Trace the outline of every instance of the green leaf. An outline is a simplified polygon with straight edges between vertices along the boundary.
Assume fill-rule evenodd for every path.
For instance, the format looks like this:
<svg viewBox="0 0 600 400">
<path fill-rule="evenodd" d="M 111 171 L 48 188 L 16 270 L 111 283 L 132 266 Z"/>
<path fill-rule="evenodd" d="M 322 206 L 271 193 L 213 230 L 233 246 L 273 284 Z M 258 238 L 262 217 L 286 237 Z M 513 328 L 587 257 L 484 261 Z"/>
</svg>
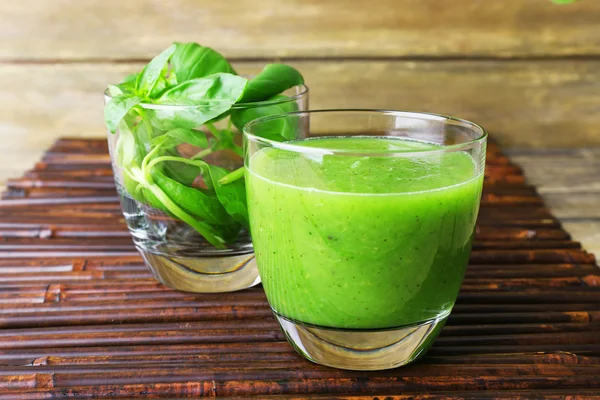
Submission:
<svg viewBox="0 0 600 400">
<path fill-rule="evenodd" d="M 196 178 L 200 175 L 200 169 L 197 165 L 192 165 L 181 162 L 171 161 L 164 161 L 160 164 L 162 167 L 162 172 L 168 177 L 178 182 L 187 186 L 191 186 Z M 152 139 L 151 144 L 154 148 L 152 151 L 152 157 L 145 162 L 148 163 L 152 161 L 152 159 L 163 156 L 173 157 L 179 159 L 184 159 L 178 151 L 177 146 L 182 143 L 180 138 L 163 134 Z"/>
<path fill-rule="evenodd" d="M 248 212 L 246 202 L 246 194 L 244 180 L 239 180 L 226 184 L 219 183 L 220 179 L 229 174 L 227 169 L 213 165 L 201 160 L 193 160 L 180 158 L 179 162 L 196 166 L 200 169 L 205 183 L 210 190 L 214 190 L 219 201 L 231 217 L 247 229 L 248 225 Z"/>
<path fill-rule="evenodd" d="M 189 214 L 176 203 L 156 184 L 144 186 L 152 194 L 158 203 L 159 201 L 166 208 L 168 213 L 188 224 L 206 239 L 211 244 L 217 248 L 225 248 L 226 239 L 220 236 L 216 230 L 210 225 L 203 221 L 201 221 Z"/>
<path fill-rule="evenodd" d="M 152 144 L 154 146 L 159 145 L 165 147 L 173 147 L 185 143 L 202 148 L 208 147 L 208 140 L 205 133 L 203 131 L 183 128 L 176 128 L 168 131 L 164 134 L 153 139 Z"/>
<path fill-rule="evenodd" d="M 144 188 L 144 185 L 148 184 L 144 177 L 141 168 L 142 161 L 145 155 L 145 146 L 141 141 L 137 126 L 133 126 L 133 123 L 125 118 L 119 126 L 119 137 L 115 149 L 115 156 L 117 163 L 123 170 L 121 175 L 123 187 L 129 196 L 139 202 L 148 205 L 166 212 L 168 211 L 164 206 L 151 192 Z"/>
<path fill-rule="evenodd" d="M 200 175 L 200 169 L 195 166 L 172 161 L 164 162 L 164 169 L 165 175 L 187 186 L 191 186 L 196 178 Z M 180 155 L 176 148 L 171 148 L 173 149 L 168 149 L 164 154 L 168 156 L 180 157 Z"/>
<path fill-rule="evenodd" d="M 297 103 L 291 98 L 281 95 L 277 95 L 268 100 L 271 101 L 280 101 L 282 102 L 264 106 L 250 107 L 231 110 L 231 120 L 238 130 L 243 131 L 243 127 L 249 122 L 257 118 L 291 112 L 298 111 Z M 298 117 L 292 117 L 273 120 L 266 124 L 262 125 L 261 129 L 254 133 L 269 140 L 279 141 L 293 140 L 298 138 Z"/>
<path fill-rule="evenodd" d="M 235 143 L 235 137 L 240 135 L 232 131 L 227 129 L 219 130 L 218 141 L 217 143 L 213 145 L 215 150 L 230 150 L 236 153 L 238 156 L 243 157 L 243 150 L 240 146 Z"/>
<path fill-rule="evenodd" d="M 220 167 L 209 164 L 205 164 L 210 175 L 210 179 L 219 200 L 227 212 L 232 217 L 246 228 L 249 226 L 247 205 L 246 200 L 246 193 L 244 180 L 237 180 L 228 184 L 223 184 L 219 183 L 219 180 L 230 173 L 230 171 Z"/>
<path fill-rule="evenodd" d="M 228 111 L 235 102 L 240 98 L 247 83 L 247 79 L 235 75 L 224 73 L 219 73 L 207 77 L 194 79 L 182 83 L 165 91 L 155 102 L 156 104 L 175 107 L 162 107 L 148 110 L 153 114 L 152 123 L 160 129 L 167 130 L 178 128 L 196 128 Z"/>
<path fill-rule="evenodd" d="M 175 43 L 176 49 L 171 59 L 171 61 L 177 82 L 184 82 L 192 79 L 204 77 L 217 73 L 225 73 L 236 74 L 235 70 L 221 54 L 211 48 L 200 45 L 196 43 Z"/>
<path fill-rule="evenodd" d="M 128 75 L 119 83 L 122 84 L 128 84 L 132 83 L 134 86 L 137 81 L 138 73 L 133 73 Z"/>
<path fill-rule="evenodd" d="M 205 133 L 201 131 L 181 128 L 176 128 L 160 136 L 156 137 L 152 140 L 152 146 L 159 146 L 164 149 L 158 154 L 174 157 L 183 158 L 176 147 L 182 143 L 186 143 L 203 148 L 207 148 L 209 144 Z M 200 170 L 197 166 L 179 162 L 171 161 L 162 162 L 164 175 L 186 186 L 191 186 L 196 178 L 200 175 Z"/>
<path fill-rule="evenodd" d="M 239 102 L 244 103 L 250 103 L 265 100 L 283 92 L 288 89 L 297 85 L 303 84 L 304 80 L 299 71 L 292 67 L 284 64 L 268 64 L 257 76 L 250 80 L 246 88 L 242 97 Z"/>
<path fill-rule="evenodd" d="M 107 91 L 109 95 L 109 96 L 113 97 L 124 94 L 123 90 L 118 85 L 114 85 L 110 84 L 109 83 Z"/>
<path fill-rule="evenodd" d="M 237 225 L 228 214 L 214 193 L 195 188 L 188 187 L 163 175 L 160 171 L 155 170 L 151 173 L 155 183 L 177 204 L 188 213 L 207 222 L 215 225 L 222 224 L 226 226 L 232 224 Z"/>
<path fill-rule="evenodd" d="M 133 107 L 140 103 L 141 99 L 137 97 L 130 97 L 124 94 L 123 94 L 112 97 L 105 106 L 104 111 L 105 124 L 111 133 L 115 132 L 117 127 L 121 121 Z"/>
<path fill-rule="evenodd" d="M 232 104 L 240 98 L 247 84 L 247 79 L 239 76 L 227 73 L 217 73 L 205 77 L 193 79 L 179 84 L 165 91 L 157 101 L 157 104 L 186 105 L 203 105 L 215 102 L 219 103 L 230 103 Z"/>
<path fill-rule="evenodd" d="M 119 84 L 115 85 L 108 84 L 108 91 L 110 96 L 115 96 L 121 94 L 127 94 L 131 97 L 135 97 L 135 81 L 138 74 L 131 74 L 122 80 Z"/>
<path fill-rule="evenodd" d="M 156 94 L 155 88 L 161 78 L 166 79 L 165 75 L 168 69 L 168 63 L 169 59 L 175 51 L 176 45 L 172 45 L 150 61 L 143 69 L 136 78 L 136 90 L 142 95 L 146 97 L 153 97 L 153 94 Z"/>
</svg>

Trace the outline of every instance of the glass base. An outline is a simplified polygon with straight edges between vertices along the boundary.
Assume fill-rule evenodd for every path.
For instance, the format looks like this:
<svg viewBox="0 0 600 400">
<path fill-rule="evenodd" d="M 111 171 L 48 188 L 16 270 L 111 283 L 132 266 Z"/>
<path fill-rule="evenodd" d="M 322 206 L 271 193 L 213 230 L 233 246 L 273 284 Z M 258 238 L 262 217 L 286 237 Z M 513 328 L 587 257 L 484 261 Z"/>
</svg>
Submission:
<svg viewBox="0 0 600 400">
<path fill-rule="evenodd" d="M 395 328 L 376 330 L 362 330 L 336 329 L 298 323 L 284 317 L 274 312 L 275 316 L 283 330 L 287 339 L 298 352 L 310 361 L 327 366 L 341 369 L 362 371 L 391 369 L 408 364 L 425 354 L 441 330 L 448 318 L 448 314 L 435 319 L 421 322 L 417 324 Z"/>
<path fill-rule="evenodd" d="M 155 278 L 165 285 L 177 290 L 198 293 L 216 293 L 237 291 L 252 287 L 260 283 L 260 279 L 253 252 L 239 255 L 230 255 L 199 257 L 185 257 L 152 252 L 139 246 L 136 246 Z"/>
</svg>

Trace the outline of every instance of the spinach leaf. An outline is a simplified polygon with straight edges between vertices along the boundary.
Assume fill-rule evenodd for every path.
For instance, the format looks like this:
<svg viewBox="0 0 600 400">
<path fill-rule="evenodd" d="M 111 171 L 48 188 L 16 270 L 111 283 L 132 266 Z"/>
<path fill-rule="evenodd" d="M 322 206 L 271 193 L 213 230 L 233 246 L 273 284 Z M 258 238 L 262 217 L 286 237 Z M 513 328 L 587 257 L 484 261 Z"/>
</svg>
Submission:
<svg viewBox="0 0 600 400">
<path fill-rule="evenodd" d="M 171 59 L 171 61 L 177 82 L 183 82 L 217 73 L 225 73 L 236 74 L 235 70 L 223 56 L 211 48 L 200 45 L 196 43 L 175 43 L 176 49 Z"/>
<path fill-rule="evenodd" d="M 161 78 L 166 79 L 164 76 L 168 69 L 168 63 L 169 59 L 175 51 L 176 46 L 172 45 L 150 61 L 138 75 L 137 74 L 135 87 L 137 92 L 143 96 L 152 98 L 160 88 L 155 89 Z"/>
<path fill-rule="evenodd" d="M 105 106 L 104 113 L 105 124 L 111 133 L 115 133 L 117 127 L 121 121 L 133 107 L 141 103 L 141 99 L 137 97 L 132 97 L 122 94 L 111 98 Z"/>
<path fill-rule="evenodd" d="M 160 129 L 167 130 L 178 128 L 185 128 L 189 129 L 197 127 L 214 118 L 228 111 L 231 107 L 241 96 L 247 83 L 247 79 L 235 75 L 224 73 L 218 73 L 202 78 L 198 78 L 187 81 L 167 89 L 154 103 L 166 106 L 172 105 L 176 107 L 162 107 L 150 109 L 153 114 L 152 123 Z"/>
<path fill-rule="evenodd" d="M 298 111 L 297 103 L 288 97 L 281 95 L 276 95 L 268 100 L 273 101 L 277 103 L 271 105 L 251 107 L 236 109 L 231 110 L 231 120 L 238 130 L 243 131 L 244 125 L 251 121 L 260 117 L 268 116 L 291 112 Z M 298 138 L 298 118 L 290 117 L 290 118 L 274 120 L 263 126 L 259 133 L 261 137 L 272 140 L 279 141 L 293 140 Z"/>
<path fill-rule="evenodd" d="M 283 64 L 268 64 L 257 76 L 250 80 L 242 97 L 239 101 L 241 103 L 247 103 L 261 101 L 281 93 L 290 88 L 305 83 L 302 75 L 293 67 Z"/>
</svg>

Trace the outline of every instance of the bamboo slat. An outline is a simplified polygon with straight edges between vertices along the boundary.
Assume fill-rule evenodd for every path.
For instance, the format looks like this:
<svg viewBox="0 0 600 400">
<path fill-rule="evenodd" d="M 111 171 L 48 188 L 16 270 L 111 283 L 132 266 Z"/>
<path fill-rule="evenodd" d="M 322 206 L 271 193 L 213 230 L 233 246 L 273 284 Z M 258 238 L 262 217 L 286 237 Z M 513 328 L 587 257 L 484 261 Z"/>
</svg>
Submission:
<svg viewBox="0 0 600 400">
<path fill-rule="evenodd" d="M 494 142 L 488 147 L 488 169 L 472 255 L 455 309 L 429 353 L 417 363 L 399 369 L 368 373 L 336 370 L 315 365 L 298 356 L 287 343 L 274 320 L 261 287 L 230 294 L 194 294 L 172 291 L 155 281 L 134 248 L 122 218 L 110 172 L 105 140 L 59 139 L 32 170 L 9 182 L 0 204 L 0 399 L 113 398 L 222 396 L 235 398 L 344 399 L 528 398 L 533 397 L 586 399 L 600 393 L 600 273 L 594 257 L 580 248 L 549 211 L 533 187 L 526 184 L 521 169 L 512 165 Z"/>
</svg>

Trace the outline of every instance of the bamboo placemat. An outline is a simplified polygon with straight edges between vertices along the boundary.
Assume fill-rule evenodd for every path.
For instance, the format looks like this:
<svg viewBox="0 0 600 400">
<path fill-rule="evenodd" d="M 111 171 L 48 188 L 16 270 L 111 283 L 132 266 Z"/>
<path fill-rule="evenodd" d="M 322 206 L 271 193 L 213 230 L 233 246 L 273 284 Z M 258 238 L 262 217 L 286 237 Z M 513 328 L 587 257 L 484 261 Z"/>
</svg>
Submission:
<svg viewBox="0 0 600 400">
<path fill-rule="evenodd" d="M 520 169 L 509 161 L 492 142 L 488 147 L 488 165 L 475 244 L 459 299 L 446 327 L 426 357 L 413 365 L 383 372 L 350 372 L 318 366 L 299 357 L 287 343 L 271 315 L 261 287 L 230 294 L 196 295 L 171 291 L 155 281 L 133 247 L 121 215 L 104 140 L 64 139 L 59 139 L 36 166 L 20 178 L 9 181 L 0 210 L 0 399 L 38 399 L 110 397 L 122 398 L 141 397 L 236 396 L 240 398 L 342 398 L 347 399 L 470 398 L 593 397 L 600 392 L 600 272 L 592 255 L 581 250 L 547 209 L 533 187 L 526 184 Z"/>
</svg>

